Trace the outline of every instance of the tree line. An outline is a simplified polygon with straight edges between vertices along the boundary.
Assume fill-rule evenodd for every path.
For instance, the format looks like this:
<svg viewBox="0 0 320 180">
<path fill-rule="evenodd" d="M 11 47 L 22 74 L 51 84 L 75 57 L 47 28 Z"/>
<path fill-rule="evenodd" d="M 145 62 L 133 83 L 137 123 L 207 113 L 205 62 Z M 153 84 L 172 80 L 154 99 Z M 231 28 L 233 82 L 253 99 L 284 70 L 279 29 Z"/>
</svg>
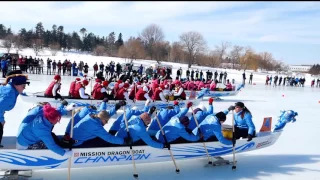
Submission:
<svg viewBox="0 0 320 180">
<path fill-rule="evenodd" d="M 320 65 L 318 64 L 313 65 L 310 69 L 309 72 L 311 75 L 320 75 Z"/>
<path fill-rule="evenodd" d="M 42 23 L 38 22 L 35 27 L 29 30 L 21 28 L 17 34 L 12 33 L 11 29 L 6 27 L 0 23 L 0 39 L 4 39 L 3 45 L 9 52 L 11 48 L 16 48 L 18 52 L 23 48 L 33 48 L 37 56 L 44 47 L 50 49 L 53 56 L 60 50 L 67 51 L 74 50 L 84 52 L 88 52 L 98 56 L 104 56 L 121 57 L 133 61 L 137 59 L 146 59 L 155 60 L 159 63 L 163 61 L 182 63 L 187 63 L 189 68 L 195 64 L 212 67 L 224 67 L 236 69 L 252 70 L 281 71 L 287 71 L 289 67 L 282 62 L 275 59 L 271 53 L 267 52 L 257 52 L 249 46 L 245 47 L 237 45 L 233 45 L 229 42 L 222 42 L 216 45 L 214 49 L 208 48 L 206 40 L 201 33 L 193 31 L 185 32 L 180 35 L 178 41 L 171 43 L 165 40 L 165 36 L 161 27 L 155 24 L 151 24 L 146 27 L 135 37 L 130 37 L 124 42 L 122 33 L 118 33 L 117 40 L 115 32 L 111 32 L 108 36 L 100 36 L 87 31 L 86 28 L 81 28 L 78 32 L 66 33 L 63 26 L 52 25 L 52 29 L 45 30 Z"/>
</svg>

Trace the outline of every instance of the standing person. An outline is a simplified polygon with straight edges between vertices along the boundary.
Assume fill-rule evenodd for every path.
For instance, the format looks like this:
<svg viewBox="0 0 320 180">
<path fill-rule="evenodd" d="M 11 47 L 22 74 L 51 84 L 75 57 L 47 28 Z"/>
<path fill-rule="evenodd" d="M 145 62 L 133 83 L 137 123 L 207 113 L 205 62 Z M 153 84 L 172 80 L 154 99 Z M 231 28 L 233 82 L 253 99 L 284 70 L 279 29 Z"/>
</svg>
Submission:
<svg viewBox="0 0 320 180">
<path fill-rule="evenodd" d="M 243 75 L 243 84 L 245 84 L 246 76 L 245 72 L 241 75 Z"/>
<path fill-rule="evenodd" d="M 249 80 L 249 84 L 253 84 L 252 83 L 253 74 L 251 72 Z"/>
<path fill-rule="evenodd" d="M 43 59 L 40 59 L 39 64 L 39 74 L 41 74 L 42 73 L 43 75 L 43 69 L 44 63 Z"/>
<path fill-rule="evenodd" d="M 98 70 L 98 66 L 97 62 L 96 62 L 93 67 L 94 71 L 94 76 L 95 76 Z"/>
<path fill-rule="evenodd" d="M 7 60 L 5 60 L 4 56 L 1 61 L 2 76 L 4 78 L 6 78 L 7 71 L 8 67 L 8 63 Z"/>
<path fill-rule="evenodd" d="M 47 75 L 50 74 L 51 76 L 51 62 L 53 61 L 48 58 L 47 61 Z"/>
<path fill-rule="evenodd" d="M 53 72 L 51 73 L 55 74 L 57 65 L 56 61 L 54 60 L 52 63 L 52 70 Z"/>
<path fill-rule="evenodd" d="M 84 73 L 86 73 L 87 75 L 88 71 L 89 65 L 88 67 L 87 63 L 84 63 L 86 64 L 82 67 L 84 68 Z"/>
<path fill-rule="evenodd" d="M 3 147 L 1 143 L 5 121 L 4 116 L 5 112 L 8 111 L 12 110 L 15 106 L 17 99 L 18 95 L 22 93 L 26 86 L 26 84 L 30 84 L 27 80 L 27 75 L 21 74 L 21 70 L 20 72 L 16 71 L 11 71 L 8 75 L 4 83 L 0 88 L 0 148 Z"/>
<path fill-rule="evenodd" d="M 16 57 L 13 57 L 12 63 L 13 61 L 13 69 L 11 70 L 16 70 L 17 61 Z"/>
</svg>

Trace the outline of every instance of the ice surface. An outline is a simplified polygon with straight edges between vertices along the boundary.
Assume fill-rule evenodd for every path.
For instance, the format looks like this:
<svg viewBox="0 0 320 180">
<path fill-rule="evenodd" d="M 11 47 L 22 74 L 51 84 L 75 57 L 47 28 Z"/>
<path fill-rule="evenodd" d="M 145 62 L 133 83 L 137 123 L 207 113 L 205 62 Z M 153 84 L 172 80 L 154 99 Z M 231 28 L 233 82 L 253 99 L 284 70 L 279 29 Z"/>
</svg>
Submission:
<svg viewBox="0 0 320 180">
<path fill-rule="evenodd" d="M 235 155 L 238 162 L 236 171 L 232 171 L 230 166 L 226 166 L 211 168 L 206 168 L 202 167 L 206 164 L 206 159 L 178 161 L 176 162 L 181 171 L 179 175 L 176 174 L 173 162 L 136 165 L 140 180 L 158 179 L 191 180 L 197 179 L 206 180 L 229 180 L 233 179 L 246 180 L 252 179 L 270 180 L 268 179 L 279 180 L 287 179 L 294 180 L 320 180 L 320 146 L 318 137 L 320 126 L 320 119 L 318 115 L 320 107 L 320 88 L 310 88 L 310 79 L 307 78 L 306 87 L 273 87 L 264 85 L 265 74 L 254 73 L 254 81 L 257 85 L 246 85 L 238 95 L 233 97 L 226 97 L 221 101 L 214 102 L 214 112 L 225 110 L 231 105 L 238 101 L 243 101 L 252 113 L 254 121 L 257 131 L 259 131 L 264 117 L 273 116 L 273 126 L 282 109 L 288 110 L 291 109 L 299 113 L 296 123 L 288 123 L 282 134 L 277 142 L 273 146 L 259 150 Z M 72 169 L 71 177 L 78 180 L 97 179 L 132 179 L 133 168 L 131 163 L 130 165 L 109 167 L 78 169 Z M 20 122 L 26 114 L 28 110 L 33 105 L 23 102 L 18 98 L 17 104 L 13 110 L 5 113 L 6 122 L 4 132 L 5 136 L 16 135 Z M 26 90 L 26 92 L 39 92 L 44 91 L 51 81 L 54 76 L 40 75 L 34 75 L 30 74 L 31 84 Z M 65 170 L 50 170 L 34 171 L 32 179 L 41 179 L 50 180 L 67 179 L 68 172 L 66 168 Z M 116 58 L 98 57 L 83 55 L 71 55 L 69 56 L 57 56 L 51 58 L 64 60 L 66 58 L 73 60 L 85 59 L 90 64 L 104 60 L 110 61 L 112 59 L 117 62 Z M 62 76 L 62 94 L 67 94 L 70 83 L 76 77 Z M 237 84 L 241 81 L 243 71 L 227 70 L 228 74 L 228 78 L 235 78 Z M 63 134 L 67 123 L 68 118 L 63 118 L 60 124 L 55 125 L 54 132 L 58 134 Z M 231 114 L 229 114 L 226 123 L 231 125 Z M 180 65 L 174 65 L 173 74 Z M 226 159 L 232 160 L 232 156 L 225 156 Z M 90 85 L 86 92 L 90 93 Z M 247 73 L 247 81 L 249 78 L 249 73 Z M 145 64 L 152 63 L 148 60 Z M 207 106 L 207 101 L 202 102 Z M 187 65 L 181 65 L 183 69 Z M 203 67 L 205 71 L 208 69 Z M 89 71 L 89 75 L 93 72 Z"/>
</svg>

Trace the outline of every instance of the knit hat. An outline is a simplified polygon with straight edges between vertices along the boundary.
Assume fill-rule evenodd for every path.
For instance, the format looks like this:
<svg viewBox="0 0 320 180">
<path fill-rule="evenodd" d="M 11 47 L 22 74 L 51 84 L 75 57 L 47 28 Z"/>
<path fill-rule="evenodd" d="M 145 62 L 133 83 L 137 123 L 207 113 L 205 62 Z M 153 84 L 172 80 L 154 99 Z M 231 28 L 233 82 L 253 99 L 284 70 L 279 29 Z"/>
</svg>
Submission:
<svg viewBox="0 0 320 180">
<path fill-rule="evenodd" d="M 215 115 L 219 120 L 220 121 L 225 121 L 226 120 L 226 116 L 225 113 L 221 112 L 219 112 Z"/>
<path fill-rule="evenodd" d="M 61 117 L 61 115 L 59 111 L 58 111 L 48 103 L 43 106 L 43 110 L 44 116 L 50 123 L 55 124 L 60 121 Z"/>
<path fill-rule="evenodd" d="M 89 83 L 89 81 L 85 79 L 85 80 L 82 81 L 84 86 L 87 86 Z"/>
<path fill-rule="evenodd" d="M 100 83 L 102 82 L 101 79 L 96 79 L 95 82 Z"/>
<path fill-rule="evenodd" d="M 107 87 L 109 83 L 107 82 L 109 81 L 103 81 L 102 84 L 103 86 Z"/>
<path fill-rule="evenodd" d="M 54 80 L 61 80 L 61 76 L 59 75 L 55 75 L 54 78 Z"/>
<path fill-rule="evenodd" d="M 79 78 L 74 79 L 77 81 L 81 81 L 81 79 Z"/>
<path fill-rule="evenodd" d="M 27 79 L 28 81 L 27 76 L 24 76 L 22 75 L 20 76 L 16 76 L 11 78 L 11 80 L 12 84 L 17 85 L 28 84 L 29 86 L 30 82 L 27 82 Z"/>
<path fill-rule="evenodd" d="M 236 104 L 235 102 L 235 106 L 237 106 L 241 108 L 242 108 L 246 107 L 243 105 L 245 104 L 241 102 L 237 102 Z"/>
<path fill-rule="evenodd" d="M 147 126 L 151 121 L 151 118 L 147 112 L 143 113 L 140 115 L 140 117 Z"/>
</svg>

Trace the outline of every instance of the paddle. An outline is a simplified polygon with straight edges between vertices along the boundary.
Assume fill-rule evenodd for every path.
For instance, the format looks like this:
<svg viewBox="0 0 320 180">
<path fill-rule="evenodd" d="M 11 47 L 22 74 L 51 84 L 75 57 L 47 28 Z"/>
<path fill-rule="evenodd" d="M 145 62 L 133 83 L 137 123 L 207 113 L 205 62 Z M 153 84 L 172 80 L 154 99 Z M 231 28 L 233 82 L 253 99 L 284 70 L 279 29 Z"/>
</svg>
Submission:
<svg viewBox="0 0 320 180">
<path fill-rule="evenodd" d="M 72 118 L 71 123 L 70 138 L 74 137 L 73 136 L 73 132 L 74 122 L 74 109 L 72 109 Z M 68 173 L 68 180 L 70 180 L 71 176 L 71 161 L 72 157 L 69 158 Z M 69 150 L 72 150 L 72 146 L 70 146 Z"/>
<path fill-rule="evenodd" d="M 236 166 L 235 155 L 235 145 L 233 142 L 233 163 L 232 170 L 236 170 Z M 232 137 L 234 143 L 235 140 L 235 134 L 234 119 L 234 112 L 232 109 L 232 122 L 233 132 L 233 136 Z"/>
<path fill-rule="evenodd" d="M 211 162 L 210 156 L 207 149 L 205 142 L 203 142 L 203 145 L 207 155 L 208 159 L 208 164 L 212 165 L 212 160 Z M 200 127 L 199 126 L 198 122 L 195 116 L 193 108 L 191 106 L 191 110 L 196 124 L 200 134 L 202 134 L 201 131 Z"/>
<path fill-rule="evenodd" d="M 164 138 L 166 144 L 168 144 L 168 142 L 162 127 L 157 115 L 158 114 L 158 110 L 156 114 L 156 119 L 162 134 Z M 176 173 L 179 174 L 180 170 L 179 170 L 175 161 L 174 157 L 170 148 L 168 148 L 169 152 L 173 162 L 176 169 Z"/>
<path fill-rule="evenodd" d="M 136 168 L 135 160 L 134 159 L 134 155 L 132 147 L 132 142 L 130 145 L 131 154 L 133 163 L 134 171 L 134 175 L 133 173 L 134 178 L 138 179 L 136 178 L 138 178 L 138 174 Z M 131 138 L 129 131 L 128 123 L 126 115 L 125 107 L 123 107 L 124 114 L 124 118 L 126 126 L 127 134 L 128 138 Z"/>
</svg>

